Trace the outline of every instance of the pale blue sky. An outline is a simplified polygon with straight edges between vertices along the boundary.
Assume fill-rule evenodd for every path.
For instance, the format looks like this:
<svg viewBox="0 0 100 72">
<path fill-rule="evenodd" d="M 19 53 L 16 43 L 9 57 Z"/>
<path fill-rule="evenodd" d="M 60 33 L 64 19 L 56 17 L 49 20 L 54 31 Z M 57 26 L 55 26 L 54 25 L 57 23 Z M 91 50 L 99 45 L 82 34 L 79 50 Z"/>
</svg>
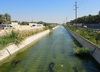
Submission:
<svg viewBox="0 0 100 72">
<path fill-rule="evenodd" d="M 40 21 L 60 23 L 64 22 L 66 20 L 66 16 L 68 20 L 71 20 L 75 18 L 74 15 L 74 6 L 73 6 L 75 2 L 76 1 L 78 2 L 78 17 L 86 15 L 92 14 L 94 15 L 98 13 L 99 10 L 100 12 L 100 0 L 4 0 L 0 0 L 0 14 L 8 13 L 12 16 L 12 20 L 25 21 Z"/>
</svg>

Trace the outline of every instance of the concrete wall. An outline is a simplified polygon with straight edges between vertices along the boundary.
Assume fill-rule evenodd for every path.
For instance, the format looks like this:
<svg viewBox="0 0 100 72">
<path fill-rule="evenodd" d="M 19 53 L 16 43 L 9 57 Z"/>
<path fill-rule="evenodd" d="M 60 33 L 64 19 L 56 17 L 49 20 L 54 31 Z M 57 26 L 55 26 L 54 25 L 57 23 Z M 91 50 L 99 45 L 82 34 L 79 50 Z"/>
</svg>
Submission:
<svg viewBox="0 0 100 72">
<path fill-rule="evenodd" d="M 100 29 L 100 24 L 85 24 L 83 25 L 87 25 L 88 28 L 99 29 Z"/>
<path fill-rule="evenodd" d="M 46 31 L 41 32 L 32 36 L 28 37 L 18 45 L 14 44 L 12 44 L 8 46 L 1 50 L 0 51 L 0 63 L 4 64 L 2 62 L 2 61 L 7 58 L 11 56 L 12 54 L 13 56 L 16 52 L 20 52 L 21 49 L 23 49 L 32 43 L 35 42 L 44 36 L 50 33 L 50 30 L 46 30 Z M 58 26 L 53 29 L 53 30 L 57 28 Z M 4 61 L 4 63 L 5 63 L 5 62 Z"/>
<path fill-rule="evenodd" d="M 46 35 L 51 31 L 49 30 L 45 30 L 47 31 L 44 31 L 35 35 L 29 37 L 22 42 L 20 42 L 22 43 L 18 45 L 12 44 L 8 46 L 1 50 L 0 51 L 0 61 L 1 61 L 7 57 L 13 54 L 21 49 L 25 47 L 31 43 L 42 37 Z"/>
<path fill-rule="evenodd" d="M 83 46 L 86 48 L 89 48 L 90 52 L 90 54 L 100 65 L 100 47 L 97 46 L 91 42 L 81 36 L 70 30 L 68 30 L 73 37 Z"/>
</svg>

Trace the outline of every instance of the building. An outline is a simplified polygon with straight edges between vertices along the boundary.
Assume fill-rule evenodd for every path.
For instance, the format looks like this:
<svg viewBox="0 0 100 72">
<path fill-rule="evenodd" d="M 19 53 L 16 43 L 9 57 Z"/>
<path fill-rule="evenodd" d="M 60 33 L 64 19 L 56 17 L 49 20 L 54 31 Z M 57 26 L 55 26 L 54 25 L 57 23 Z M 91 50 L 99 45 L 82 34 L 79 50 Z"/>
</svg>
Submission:
<svg viewBox="0 0 100 72">
<path fill-rule="evenodd" d="M 19 26 L 18 22 L 11 22 L 11 27 L 12 25 L 15 29 L 19 29 L 20 24 Z"/>
<path fill-rule="evenodd" d="M 29 25 L 30 26 L 35 25 L 33 24 L 37 24 L 38 23 L 34 23 L 30 22 Z"/>
<path fill-rule="evenodd" d="M 29 23 L 29 26 L 34 27 L 43 27 L 43 24 L 31 23 Z"/>
<path fill-rule="evenodd" d="M 18 25 L 18 22 L 11 22 L 11 25 Z"/>
</svg>

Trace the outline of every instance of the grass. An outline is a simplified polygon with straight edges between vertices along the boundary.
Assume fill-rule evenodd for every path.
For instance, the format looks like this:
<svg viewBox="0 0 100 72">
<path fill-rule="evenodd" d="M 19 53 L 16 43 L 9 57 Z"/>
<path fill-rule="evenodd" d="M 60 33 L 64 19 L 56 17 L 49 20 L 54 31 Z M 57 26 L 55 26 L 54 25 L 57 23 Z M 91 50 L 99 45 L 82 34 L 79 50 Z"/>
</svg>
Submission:
<svg viewBox="0 0 100 72">
<path fill-rule="evenodd" d="M 0 38 L 0 50 L 3 46 L 4 48 L 6 44 L 7 45 L 10 43 L 15 43 L 16 41 L 17 38 L 18 40 L 18 33 L 13 31 L 12 30 L 11 34 L 8 35 Z"/>
<path fill-rule="evenodd" d="M 45 27 L 48 29 L 51 30 L 54 30 L 52 29 L 58 25 L 49 25 Z"/>
<path fill-rule="evenodd" d="M 81 28 L 77 28 L 69 26 L 67 26 L 67 28 L 75 32 L 85 38 L 98 46 L 100 46 L 100 32 L 96 31 L 92 29 L 86 28 L 85 29 Z"/>
<path fill-rule="evenodd" d="M 18 44 L 27 37 L 33 35 L 42 31 L 46 30 L 48 28 L 45 28 L 40 30 L 38 29 L 34 31 L 32 30 L 26 31 L 28 30 L 24 31 L 13 31 L 9 34 L 0 38 L 0 49 L 1 49 L 8 45 L 12 43 L 17 44 Z"/>
<path fill-rule="evenodd" d="M 88 55 L 89 51 L 89 49 L 87 48 L 85 48 L 81 45 L 75 40 L 73 40 L 73 44 L 75 48 L 74 49 L 74 54 L 78 56 L 84 56 Z"/>
<path fill-rule="evenodd" d="M 88 54 L 89 50 L 88 48 L 80 47 L 82 48 L 76 47 L 74 50 L 74 54 L 76 55 L 83 56 Z"/>
</svg>

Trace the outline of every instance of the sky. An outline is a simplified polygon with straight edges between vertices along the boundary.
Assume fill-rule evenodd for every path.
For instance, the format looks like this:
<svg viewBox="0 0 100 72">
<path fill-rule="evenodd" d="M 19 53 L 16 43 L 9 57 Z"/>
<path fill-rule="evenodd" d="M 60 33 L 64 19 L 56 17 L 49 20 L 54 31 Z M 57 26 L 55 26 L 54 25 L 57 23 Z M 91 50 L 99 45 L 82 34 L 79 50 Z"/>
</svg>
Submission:
<svg viewBox="0 0 100 72">
<path fill-rule="evenodd" d="M 100 10 L 100 0 L 0 0 L 0 14 L 3 14 L 7 13 L 11 15 L 12 19 L 12 20 L 23 21 L 41 21 L 53 23 L 61 23 L 75 19 L 75 13 L 74 8 L 75 10 L 74 4 L 75 6 L 75 1 L 77 1 L 78 9 L 78 17 L 82 17 L 81 16 L 92 14 L 93 15 L 99 14 L 98 13 Z"/>
</svg>

